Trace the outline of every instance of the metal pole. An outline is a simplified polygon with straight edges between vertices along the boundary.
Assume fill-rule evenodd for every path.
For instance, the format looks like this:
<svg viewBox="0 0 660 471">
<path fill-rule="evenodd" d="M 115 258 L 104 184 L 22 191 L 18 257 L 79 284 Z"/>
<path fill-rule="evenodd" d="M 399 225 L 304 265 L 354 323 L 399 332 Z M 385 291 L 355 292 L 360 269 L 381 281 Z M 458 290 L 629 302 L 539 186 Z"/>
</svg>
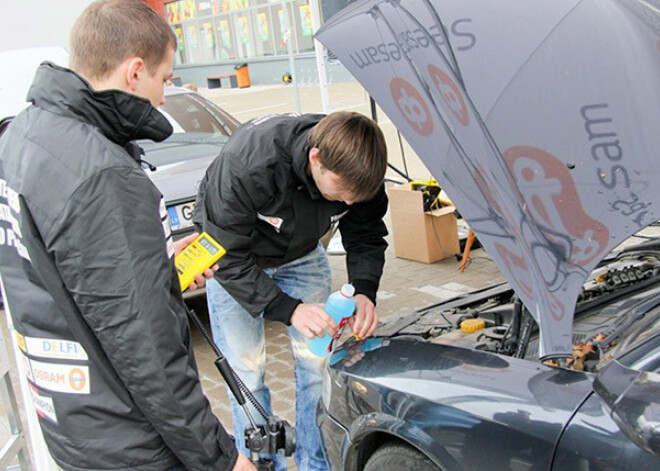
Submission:
<svg viewBox="0 0 660 471">
<path fill-rule="evenodd" d="M 292 32 L 289 24 L 287 3 L 286 0 L 282 0 L 283 16 L 285 32 L 284 34 L 287 47 L 289 62 L 290 73 L 292 77 L 292 83 L 294 87 L 294 99 L 297 113 L 301 113 L 301 109 L 298 85 L 298 77 L 295 68 L 295 63 L 291 41 Z"/>
<path fill-rule="evenodd" d="M 320 42 L 314 39 L 314 47 L 316 58 L 320 92 L 323 112 L 327 114 L 330 112 L 330 106 L 328 94 L 328 86 L 326 70 L 325 53 L 325 48 Z M 318 0 L 309 0 L 310 6 L 312 23 L 314 34 L 317 32 L 321 25 L 320 22 L 320 4 Z"/>
</svg>

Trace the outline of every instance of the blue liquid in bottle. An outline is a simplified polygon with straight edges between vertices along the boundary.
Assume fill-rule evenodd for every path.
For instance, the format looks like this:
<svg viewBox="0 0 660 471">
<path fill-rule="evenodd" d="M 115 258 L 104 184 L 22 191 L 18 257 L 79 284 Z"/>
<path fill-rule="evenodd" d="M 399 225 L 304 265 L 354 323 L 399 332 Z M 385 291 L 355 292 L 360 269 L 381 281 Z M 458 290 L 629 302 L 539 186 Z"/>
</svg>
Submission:
<svg viewBox="0 0 660 471">
<path fill-rule="evenodd" d="M 353 298 L 354 288 L 351 284 L 344 284 L 340 290 L 332 293 L 324 305 L 324 309 L 333 319 L 339 326 L 343 319 L 347 319 L 351 317 L 355 310 L 355 303 Z M 315 337 L 307 342 L 311 352 L 320 357 L 327 357 L 330 353 L 330 348 L 333 338 L 326 332 L 323 337 Z M 338 337 L 341 332 L 341 328 L 337 335 Z"/>
</svg>

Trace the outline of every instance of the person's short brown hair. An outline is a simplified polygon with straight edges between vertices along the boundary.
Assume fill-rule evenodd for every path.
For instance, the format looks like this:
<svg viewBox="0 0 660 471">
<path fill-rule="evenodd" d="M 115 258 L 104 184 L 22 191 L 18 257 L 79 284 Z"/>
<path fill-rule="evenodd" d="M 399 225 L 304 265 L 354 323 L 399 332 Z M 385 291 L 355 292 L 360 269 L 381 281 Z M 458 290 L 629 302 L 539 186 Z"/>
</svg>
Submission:
<svg viewBox="0 0 660 471">
<path fill-rule="evenodd" d="M 309 146 L 319 148 L 319 160 L 322 166 L 340 177 L 347 191 L 351 191 L 358 200 L 367 200 L 374 196 L 384 181 L 385 173 L 387 169 L 387 150 L 385 141 L 382 131 L 374 121 L 364 115 L 354 112 L 341 111 L 326 115 L 311 131 L 309 137 Z"/>
<path fill-rule="evenodd" d="M 151 7 L 140 0 L 98 0 L 88 6 L 75 22 L 70 35 L 70 52 L 69 65 L 71 69 L 90 79 L 105 79 L 126 59 L 133 56 L 142 57 L 149 72 L 153 73 L 164 60 L 168 51 L 176 48 L 176 36 L 163 17 L 159 16 Z"/>
</svg>

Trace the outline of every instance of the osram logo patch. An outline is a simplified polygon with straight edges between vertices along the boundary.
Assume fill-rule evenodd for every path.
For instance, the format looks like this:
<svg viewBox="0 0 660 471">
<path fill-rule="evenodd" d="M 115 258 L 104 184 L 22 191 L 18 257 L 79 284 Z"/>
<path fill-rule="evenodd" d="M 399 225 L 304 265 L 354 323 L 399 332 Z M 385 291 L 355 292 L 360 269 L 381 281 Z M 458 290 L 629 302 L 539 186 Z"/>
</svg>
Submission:
<svg viewBox="0 0 660 471">
<path fill-rule="evenodd" d="M 33 360 L 28 360 L 29 371 L 28 376 L 38 387 L 52 391 L 74 394 L 90 394 L 89 373 L 89 368 L 84 366 L 57 364 L 46 363 Z"/>
<path fill-rule="evenodd" d="M 283 219 L 275 216 L 268 216 L 258 213 L 257 214 L 257 218 L 269 224 L 270 225 L 279 233 L 281 229 L 281 227 L 283 223 Z"/>
</svg>

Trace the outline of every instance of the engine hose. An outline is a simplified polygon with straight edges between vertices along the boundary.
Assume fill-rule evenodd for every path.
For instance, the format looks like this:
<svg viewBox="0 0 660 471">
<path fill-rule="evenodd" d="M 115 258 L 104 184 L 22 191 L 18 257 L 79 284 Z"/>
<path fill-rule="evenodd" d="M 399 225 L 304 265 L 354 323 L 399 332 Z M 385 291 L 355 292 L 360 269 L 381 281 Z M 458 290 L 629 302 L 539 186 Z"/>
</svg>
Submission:
<svg viewBox="0 0 660 471">
<path fill-rule="evenodd" d="M 524 307 L 523 314 L 524 318 L 522 322 L 521 331 L 519 338 L 519 342 L 514 357 L 518 358 L 522 358 L 527 349 L 533 328 L 535 322 L 528 310 Z"/>
<path fill-rule="evenodd" d="M 516 297 L 513 306 L 512 320 L 506 332 L 502 347 L 505 352 L 512 352 L 516 350 L 519 341 L 522 312 L 522 302 L 520 298 Z"/>
</svg>

